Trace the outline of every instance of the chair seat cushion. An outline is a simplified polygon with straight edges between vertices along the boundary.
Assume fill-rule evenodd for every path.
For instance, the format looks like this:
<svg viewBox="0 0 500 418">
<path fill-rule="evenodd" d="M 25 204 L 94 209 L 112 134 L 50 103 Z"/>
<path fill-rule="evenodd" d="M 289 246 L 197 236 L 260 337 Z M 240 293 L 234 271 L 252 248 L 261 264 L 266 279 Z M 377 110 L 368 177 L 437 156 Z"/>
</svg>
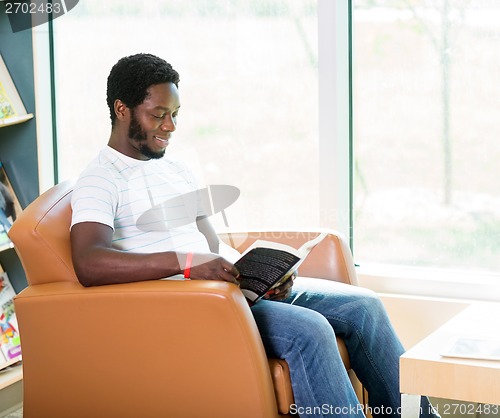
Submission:
<svg viewBox="0 0 500 418">
<path fill-rule="evenodd" d="M 294 402 L 294 398 L 289 369 L 287 362 L 282 359 L 268 359 L 271 375 L 276 396 L 278 411 L 281 414 L 288 414 L 290 411 L 290 407 Z M 348 371 L 350 368 L 350 362 L 348 352 L 346 347 L 344 341 L 337 337 L 338 348 L 344 364 Z"/>
</svg>

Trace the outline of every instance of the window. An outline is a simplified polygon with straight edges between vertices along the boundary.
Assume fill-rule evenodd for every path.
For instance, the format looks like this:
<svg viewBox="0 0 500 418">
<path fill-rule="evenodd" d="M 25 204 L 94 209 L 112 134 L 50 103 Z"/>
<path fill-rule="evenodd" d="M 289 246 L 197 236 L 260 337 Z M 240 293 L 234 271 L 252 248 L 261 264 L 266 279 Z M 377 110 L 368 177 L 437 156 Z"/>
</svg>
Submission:
<svg viewBox="0 0 500 418">
<path fill-rule="evenodd" d="M 500 156 L 500 122 L 497 114 L 500 97 L 500 53 L 498 49 L 500 6 L 496 1 L 474 0 L 403 1 L 375 0 L 355 0 L 353 12 L 354 194 L 354 250 L 358 261 L 420 267 L 446 268 L 499 273 L 500 245 L 500 169 L 498 163 Z"/>
<path fill-rule="evenodd" d="M 318 225 L 318 86 L 317 63 L 317 0 L 288 1 L 284 0 L 211 1 L 195 0 L 136 1 L 132 2 L 85 0 L 65 16 L 54 21 L 59 179 L 75 177 L 107 142 L 110 130 L 109 112 L 105 102 L 106 79 L 113 64 L 121 57 L 139 52 L 150 52 L 166 59 L 179 71 L 182 108 L 179 115 L 179 125 L 168 151 L 194 164 L 202 181 L 207 184 L 231 184 L 241 189 L 241 198 L 227 211 L 228 222 L 232 228 L 298 227 Z"/>
<path fill-rule="evenodd" d="M 54 22 L 59 180 L 76 176 L 106 142 L 111 129 L 105 99 L 106 79 L 112 65 L 122 56 L 138 52 L 150 52 L 168 59 L 180 73 L 182 108 L 177 132 L 168 152 L 194 163 L 204 184 L 231 184 L 241 188 L 241 197 L 226 213 L 231 228 L 286 228 L 320 226 L 339 229 L 353 239 L 354 258 L 362 267 L 395 266 L 398 279 L 403 266 L 490 273 L 497 278 L 500 255 L 500 190 L 498 186 L 500 150 L 500 124 L 496 115 L 500 92 L 497 81 L 500 65 L 498 48 L 500 7 L 495 0 L 350 0 L 345 2 L 324 0 L 247 0 L 235 1 L 175 0 L 131 2 L 87 0 Z M 349 23 L 352 29 L 352 63 L 349 57 Z M 450 287 L 446 284 L 437 291 L 443 294 Z M 213 220 L 222 229 L 222 217 Z"/>
</svg>

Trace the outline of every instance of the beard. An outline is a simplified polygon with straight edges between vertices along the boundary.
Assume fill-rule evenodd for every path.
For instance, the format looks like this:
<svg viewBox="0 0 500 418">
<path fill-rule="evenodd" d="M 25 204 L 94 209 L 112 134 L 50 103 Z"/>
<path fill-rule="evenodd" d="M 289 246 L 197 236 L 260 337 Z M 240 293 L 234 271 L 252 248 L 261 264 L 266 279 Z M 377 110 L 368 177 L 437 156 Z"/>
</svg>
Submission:
<svg viewBox="0 0 500 418">
<path fill-rule="evenodd" d="M 133 109 L 131 109 L 131 119 L 128 132 L 128 136 L 136 142 L 142 155 L 149 159 L 159 159 L 163 157 L 166 151 L 164 148 L 160 151 L 154 151 L 148 146 L 147 141 L 147 135 L 138 121 L 135 116 Z"/>
</svg>

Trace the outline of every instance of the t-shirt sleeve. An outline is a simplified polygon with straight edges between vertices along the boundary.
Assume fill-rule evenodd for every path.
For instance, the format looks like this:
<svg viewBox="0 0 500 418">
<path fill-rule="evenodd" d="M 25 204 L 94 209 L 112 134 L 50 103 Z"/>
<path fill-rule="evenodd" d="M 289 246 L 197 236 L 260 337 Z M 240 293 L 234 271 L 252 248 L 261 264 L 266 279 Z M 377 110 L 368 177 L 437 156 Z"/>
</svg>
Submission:
<svg viewBox="0 0 500 418">
<path fill-rule="evenodd" d="M 95 222 L 107 225 L 114 229 L 114 221 L 116 212 L 118 205 L 119 194 L 118 187 L 111 174 L 104 167 L 88 167 L 80 176 L 75 185 L 71 198 L 72 216 L 71 228 L 75 224 L 83 222 Z"/>
</svg>

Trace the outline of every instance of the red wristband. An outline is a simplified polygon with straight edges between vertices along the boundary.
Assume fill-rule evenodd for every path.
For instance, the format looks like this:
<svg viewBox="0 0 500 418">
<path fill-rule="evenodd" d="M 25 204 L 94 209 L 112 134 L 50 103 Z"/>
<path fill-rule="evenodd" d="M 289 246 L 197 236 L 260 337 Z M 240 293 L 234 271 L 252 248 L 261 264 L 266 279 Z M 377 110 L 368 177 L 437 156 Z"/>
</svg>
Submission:
<svg viewBox="0 0 500 418">
<path fill-rule="evenodd" d="M 193 253 L 188 253 L 186 256 L 185 266 L 184 271 L 184 278 L 186 279 L 190 279 L 190 273 L 192 262 L 193 257 Z"/>
</svg>

